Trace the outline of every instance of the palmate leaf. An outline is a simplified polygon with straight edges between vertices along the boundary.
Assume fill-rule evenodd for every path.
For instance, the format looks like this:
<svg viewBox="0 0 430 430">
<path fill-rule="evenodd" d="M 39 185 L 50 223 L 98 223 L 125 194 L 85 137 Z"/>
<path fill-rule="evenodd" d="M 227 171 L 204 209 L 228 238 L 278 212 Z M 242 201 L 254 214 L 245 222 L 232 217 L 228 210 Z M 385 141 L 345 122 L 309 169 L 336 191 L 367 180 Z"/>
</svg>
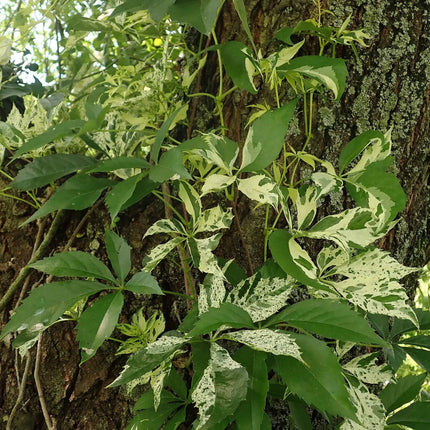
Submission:
<svg viewBox="0 0 430 430">
<path fill-rule="evenodd" d="M 331 349 L 327 347 L 325 343 L 317 340 L 312 337 L 293 333 L 289 333 L 300 349 L 303 362 L 288 356 L 276 356 L 274 369 L 281 377 L 291 391 L 307 403 L 311 404 L 321 411 L 325 411 L 333 415 L 341 416 L 349 419 L 356 420 L 355 410 L 349 398 L 342 373 L 342 369 Z"/>
<path fill-rule="evenodd" d="M 383 404 L 375 394 L 370 393 L 366 386 L 355 378 L 349 376 L 347 379 L 348 381 L 348 392 L 354 406 L 355 406 L 358 422 L 348 419 L 340 426 L 340 430 L 383 430 L 385 421 L 385 410 Z"/>
<path fill-rule="evenodd" d="M 157 281 L 151 274 L 147 272 L 142 271 L 133 275 L 131 279 L 126 283 L 125 288 L 126 289 L 133 292 L 137 294 L 153 294 L 162 295 L 164 294 L 161 289 Z"/>
<path fill-rule="evenodd" d="M 358 343 L 373 343 L 386 346 L 386 342 L 378 336 L 361 316 L 346 304 L 338 301 L 322 299 L 311 299 L 296 303 L 286 308 L 268 320 L 265 325 L 272 326 L 284 322 L 294 327 L 306 330 L 324 337 L 346 341 L 350 341 Z"/>
<path fill-rule="evenodd" d="M 430 425 L 430 402 L 416 402 L 401 410 L 387 420 L 387 424 L 398 424 L 409 427 L 415 430 L 427 430 Z"/>
<path fill-rule="evenodd" d="M 77 210 L 82 210 L 92 205 L 100 196 L 104 189 L 113 184 L 115 182 L 108 179 L 97 178 L 84 174 L 77 174 L 68 180 L 61 186 L 57 189 L 49 200 L 20 226 L 23 226 L 54 211 L 62 209 Z"/>
<path fill-rule="evenodd" d="M 154 182 L 162 183 L 172 178 L 180 179 L 191 179 L 191 177 L 186 169 L 183 164 L 182 156 L 182 152 L 176 147 L 175 147 L 167 151 L 162 154 L 157 165 L 153 166 L 152 167 L 149 172 L 149 179 Z"/>
<path fill-rule="evenodd" d="M 54 154 L 38 158 L 21 169 L 11 184 L 12 188 L 23 190 L 31 190 L 48 184 L 64 176 L 94 165 L 96 160 L 82 155 L 74 154 Z"/>
<path fill-rule="evenodd" d="M 425 370 L 430 373 L 430 351 L 425 349 L 421 349 L 410 347 L 401 347 L 401 349 L 405 352 L 420 366 Z"/>
<path fill-rule="evenodd" d="M 385 408 L 388 413 L 397 409 L 401 406 L 413 400 L 419 393 L 427 375 L 425 372 L 419 375 L 408 375 L 403 378 L 398 378 L 396 382 L 392 382 L 385 387 L 379 394 L 379 397 L 384 405 Z"/>
<path fill-rule="evenodd" d="M 77 326 L 77 337 L 82 353 L 82 357 L 81 364 L 93 356 L 101 345 L 111 334 L 115 328 L 124 302 L 124 298 L 121 292 L 116 292 L 100 298 L 90 307 L 83 312 L 79 319 Z"/>
<path fill-rule="evenodd" d="M 243 366 L 246 370 L 248 374 L 248 379 L 246 399 L 241 402 L 234 415 L 238 429 L 260 430 L 263 419 L 267 393 L 269 388 L 269 383 L 267 373 L 266 359 L 267 355 L 264 352 L 256 351 L 245 346 L 237 350 L 233 356 L 234 360 Z"/>
<path fill-rule="evenodd" d="M 407 298 L 406 292 L 398 282 L 398 280 L 409 274 L 417 271 L 418 269 L 406 267 L 402 265 L 395 260 L 386 252 L 375 248 L 363 252 L 356 255 L 348 262 L 336 268 L 334 273 L 348 278 L 339 282 L 334 282 L 337 291 L 345 298 L 349 301 L 370 313 L 386 315 L 399 318 L 408 319 L 418 327 L 418 320 L 412 308 L 406 304 Z"/>
<path fill-rule="evenodd" d="M 252 94 L 256 94 L 257 90 L 253 81 L 253 77 L 256 69 L 254 63 L 251 50 L 243 43 L 236 41 L 230 41 L 221 45 L 220 48 L 223 64 L 226 70 L 226 74 L 231 78 L 236 86 L 243 90 L 245 90 Z"/>
<path fill-rule="evenodd" d="M 187 342 L 187 338 L 179 336 L 177 332 L 168 332 L 146 347 L 133 354 L 128 360 L 126 365 L 120 375 L 109 387 L 119 386 L 138 378 L 149 372 L 166 360 L 174 355 Z"/>
<path fill-rule="evenodd" d="M 0 336 L 0 340 L 9 333 L 13 331 L 17 331 L 28 330 L 32 332 L 40 331 L 55 322 L 63 313 L 71 308 L 74 304 L 80 300 L 105 289 L 106 285 L 96 282 L 77 280 L 70 280 L 45 284 L 33 290 L 18 308 L 4 328 Z"/>
<path fill-rule="evenodd" d="M 130 247 L 124 239 L 112 231 L 105 229 L 105 234 L 106 248 L 108 255 L 109 259 L 116 274 L 121 282 L 124 281 L 129 272 L 130 272 L 131 266 Z"/>
<path fill-rule="evenodd" d="M 256 172 L 261 170 L 268 166 L 271 162 L 277 158 L 284 144 L 284 139 L 290 121 L 293 116 L 298 99 L 295 99 L 280 108 L 266 112 L 254 122 L 249 131 L 243 149 L 243 157 L 242 164 L 240 168 L 241 172 Z"/>
<path fill-rule="evenodd" d="M 115 279 L 109 270 L 101 261 L 91 254 L 80 251 L 70 251 L 58 253 L 50 257 L 45 258 L 29 265 L 30 267 L 58 277 L 92 277 L 106 280 L 111 282 L 115 282 Z"/>
<path fill-rule="evenodd" d="M 191 397 L 199 411 L 199 417 L 194 425 L 196 430 L 218 428 L 213 426 L 224 420 L 235 412 L 240 402 L 246 397 L 247 391 L 248 374 L 244 367 L 232 359 L 227 351 L 215 343 L 212 343 L 210 347 L 210 358 L 206 367 L 200 379 L 194 388 Z"/>
</svg>

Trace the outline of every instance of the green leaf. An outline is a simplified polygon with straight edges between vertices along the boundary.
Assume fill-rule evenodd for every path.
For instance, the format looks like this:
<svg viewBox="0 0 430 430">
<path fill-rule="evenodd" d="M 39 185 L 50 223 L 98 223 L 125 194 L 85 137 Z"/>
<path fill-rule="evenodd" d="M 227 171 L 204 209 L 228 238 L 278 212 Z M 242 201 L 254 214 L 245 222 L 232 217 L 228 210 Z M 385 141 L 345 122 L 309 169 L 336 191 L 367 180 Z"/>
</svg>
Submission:
<svg viewBox="0 0 430 430">
<path fill-rule="evenodd" d="M 157 188 L 159 184 L 156 183 L 150 180 L 149 178 L 145 177 L 137 183 L 130 198 L 122 205 L 119 212 L 120 212 L 135 204 L 148 195 Z"/>
<path fill-rule="evenodd" d="M 173 390 L 173 392 L 181 398 L 181 399 L 186 400 L 187 396 L 187 387 L 181 375 L 176 371 L 174 367 L 172 367 L 166 381 L 166 385 Z"/>
<path fill-rule="evenodd" d="M 390 339 L 394 339 L 402 334 L 407 332 L 416 330 L 416 326 L 410 320 L 406 319 L 395 318 L 390 334 Z M 420 330 L 430 330 L 430 311 L 425 311 L 419 308 L 414 308 L 413 310 L 416 315 L 418 319 L 419 325 Z"/>
<path fill-rule="evenodd" d="M 300 348 L 302 360 L 307 364 L 288 356 L 275 356 L 275 370 L 282 378 L 290 390 L 307 403 L 314 406 L 321 411 L 351 419 L 356 420 L 355 410 L 349 398 L 342 373 L 342 369 L 331 349 L 327 347 L 325 343 L 317 340 L 312 337 L 293 333 L 289 333 Z"/>
<path fill-rule="evenodd" d="M 430 402 L 416 402 L 401 410 L 387 420 L 387 424 L 398 424 L 406 426 L 411 428 L 415 430 L 428 430 L 430 423 Z"/>
<path fill-rule="evenodd" d="M 248 313 L 239 307 L 229 303 L 223 303 L 217 308 L 211 308 L 206 312 L 200 315 L 199 320 L 195 323 L 194 328 L 190 331 L 189 335 L 194 337 L 202 334 L 206 334 L 216 330 L 223 326 L 235 328 L 253 327 L 253 323 Z"/>
<path fill-rule="evenodd" d="M 167 15 L 168 8 L 176 1 L 174 0 L 159 0 L 155 2 L 151 0 L 128 0 L 116 7 L 110 17 L 114 17 L 123 13 L 131 12 L 135 12 L 141 10 L 147 9 L 152 19 L 158 22 Z"/>
<path fill-rule="evenodd" d="M 430 336 L 426 335 L 420 335 L 411 337 L 401 339 L 398 343 L 409 345 L 414 345 L 422 347 L 428 349 L 430 349 Z"/>
<path fill-rule="evenodd" d="M 133 195 L 136 188 L 137 184 L 143 177 L 142 173 L 128 178 L 120 182 L 113 186 L 111 190 L 107 194 L 105 200 L 112 221 L 114 221 L 118 214 Z"/>
<path fill-rule="evenodd" d="M 87 173 L 96 172 L 113 172 L 120 169 L 129 169 L 133 168 L 146 169 L 151 166 L 146 160 L 135 157 L 121 156 L 110 159 L 101 161 L 91 168 L 86 170 Z"/>
<path fill-rule="evenodd" d="M 209 34 L 213 27 L 216 19 L 217 18 L 218 8 L 221 4 L 221 0 L 176 0 L 174 4 L 170 7 L 168 12 L 173 20 L 178 22 L 190 24 L 203 34 Z"/>
<path fill-rule="evenodd" d="M 155 182 L 161 183 L 166 181 L 172 178 L 178 179 L 180 178 L 185 179 L 189 179 L 191 178 L 189 174 L 185 168 L 183 164 L 182 158 L 182 152 L 176 147 L 169 150 L 162 154 L 160 158 L 159 163 L 151 168 L 149 174 L 149 179 Z"/>
<path fill-rule="evenodd" d="M 266 358 L 266 354 L 249 348 L 245 346 L 236 351 L 233 356 L 234 360 L 243 366 L 246 370 L 248 374 L 248 384 L 246 398 L 239 406 L 234 415 L 235 417 L 237 426 L 241 429 L 260 430 L 263 418 L 269 384 L 267 373 Z"/>
<path fill-rule="evenodd" d="M 232 332 L 226 335 L 229 339 L 242 343 L 257 351 L 261 351 L 276 355 L 290 356 L 302 361 L 300 349 L 294 337 L 288 332 L 280 331 L 276 331 L 268 329 L 257 329 L 255 330 L 244 330 Z"/>
<path fill-rule="evenodd" d="M 385 387 L 379 394 L 379 397 L 383 403 L 387 413 L 389 413 L 397 409 L 401 406 L 414 400 L 419 393 L 427 375 L 425 372 L 419 375 L 408 375 L 403 378 L 398 378 L 396 382 L 392 382 Z"/>
<path fill-rule="evenodd" d="M 82 353 L 82 357 L 81 364 L 93 356 L 101 345 L 111 334 L 115 328 L 124 302 L 124 298 L 121 292 L 116 292 L 100 298 L 90 307 L 83 312 L 79 319 L 77 326 L 77 337 Z"/>
<path fill-rule="evenodd" d="M 108 255 L 109 259 L 116 274 L 122 283 L 130 271 L 131 267 L 130 247 L 124 239 L 112 231 L 105 229 L 105 236 L 106 248 Z"/>
<path fill-rule="evenodd" d="M 244 0 L 233 0 L 234 5 L 242 23 L 243 28 L 247 34 L 248 38 L 254 49 L 254 51 L 257 51 L 249 28 L 246 10 L 244 2 Z"/>
<path fill-rule="evenodd" d="M 354 311 L 347 304 L 332 300 L 318 299 L 312 299 L 296 303 L 288 307 L 267 321 L 266 326 L 278 324 L 284 322 L 294 327 L 303 329 L 327 338 L 350 341 L 357 343 L 368 343 L 382 345 L 387 345 L 385 341 L 375 334 L 364 318 Z"/>
<path fill-rule="evenodd" d="M 129 291 L 131 291 L 137 294 L 153 294 L 162 295 L 164 294 L 159 286 L 157 281 L 149 272 L 141 271 L 132 276 L 132 278 L 126 283 L 125 288 Z"/>
<path fill-rule="evenodd" d="M 306 404 L 296 396 L 288 396 L 287 402 L 290 410 L 290 414 L 292 419 L 299 430 L 312 430 L 312 423 L 306 409 Z"/>
<path fill-rule="evenodd" d="M 186 407 L 183 407 L 171 417 L 166 424 L 163 429 L 166 430 L 176 430 L 179 426 L 181 424 L 186 421 Z"/>
<path fill-rule="evenodd" d="M 48 184 L 64 176 L 95 164 L 95 160 L 86 156 L 74 154 L 53 154 L 36 159 L 32 162 L 21 169 L 11 184 L 12 188 L 23 190 L 31 190 Z"/>
<path fill-rule="evenodd" d="M 18 158 L 27 152 L 32 151 L 50 143 L 56 140 L 62 139 L 64 137 L 72 135 L 77 131 L 84 125 L 86 121 L 82 120 L 69 120 L 62 123 L 53 126 L 43 133 L 30 139 L 19 148 L 16 151 L 13 158 L 14 159 Z"/>
<path fill-rule="evenodd" d="M 256 94 L 257 90 L 254 84 L 253 79 L 255 68 L 251 50 L 243 43 L 236 41 L 230 41 L 220 45 L 221 56 L 227 75 L 232 79 L 234 84 L 241 89 L 247 91 L 252 94 Z"/>
<path fill-rule="evenodd" d="M 427 372 L 430 372 L 430 351 L 424 349 L 420 349 L 408 347 L 401 347 L 403 351 L 404 351 L 420 366 Z"/>
<path fill-rule="evenodd" d="M 344 59 L 319 56 L 302 56 L 291 60 L 290 63 L 279 68 L 277 73 L 281 76 L 299 74 L 299 76 L 305 76 L 309 78 L 314 79 L 334 93 L 335 100 L 339 100 L 345 90 L 346 80 L 348 74 Z"/>
<path fill-rule="evenodd" d="M 175 122 L 175 120 L 182 112 L 188 108 L 187 104 L 182 105 L 169 115 L 160 128 L 157 132 L 154 143 L 151 149 L 151 156 L 155 163 L 157 163 L 162 143 L 168 134 L 169 130 Z"/>
<path fill-rule="evenodd" d="M 301 248 L 299 244 L 294 239 L 292 235 L 287 230 L 275 230 L 271 235 L 269 241 L 269 245 L 272 255 L 275 260 L 286 273 L 291 276 L 299 282 L 317 289 L 327 290 L 330 291 L 330 287 L 317 279 L 317 269 L 307 252 Z"/>
<path fill-rule="evenodd" d="M 243 158 L 240 170 L 244 172 L 259 171 L 268 166 L 271 162 L 277 158 L 284 144 L 284 138 L 288 128 L 289 123 L 294 113 L 298 99 L 295 99 L 280 108 L 266 112 L 254 122 L 248 133 L 243 149 Z"/>
<path fill-rule="evenodd" d="M 101 261 L 91 254 L 80 251 L 70 251 L 66 252 L 62 252 L 35 262 L 28 266 L 38 270 L 59 277 L 92 277 L 102 279 L 113 282 L 115 282 L 115 279 L 109 270 Z"/>
<path fill-rule="evenodd" d="M 199 417 L 195 425 L 195 430 L 208 429 L 219 429 L 213 426 L 223 420 L 235 412 L 239 404 L 246 396 L 248 375 L 246 370 L 238 363 L 232 359 L 227 351 L 215 343 L 212 343 L 210 349 L 210 360 L 199 381 L 194 388 L 191 397 L 199 411 Z"/>
<path fill-rule="evenodd" d="M 95 178 L 89 175 L 83 174 L 77 174 L 68 180 L 56 190 L 49 200 L 20 226 L 23 226 L 50 213 L 61 209 L 78 210 L 84 209 L 92 205 L 99 197 L 104 189 L 111 185 L 113 181 L 101 178 Z"/>
<path fill-rule="evenodd" d="M 345 169 L 354 159 L 357 156 L 368 146 L 371 144 L 374 139 L 384 139 L 384 135 L 378 131 L 370 130 L 361 134 L 353 139 L 344 146 L 339 156 L 339 173 L 341 174 Z"/>
<path fill-rule="evenodd" d="M 194 224 L 200 217 L 202 208 L 200 198 L 196 190 L 187 182 L 181 181 L 179 184 L 179 194 L 178 192 L 179 197 L 182 201 L 188 214 L 192 217 Z"/>
<path fill-rule="evenodd" d="M 32 332 L 40 331 L 55 322 L 63 313 L 71 308 L 74 304 L 80 300 L 98 292 L 106 288 L 106 285 L 96 282 L 77 280 L 70 280 L 45 284 L 33 290 L 18 308 L 4 328 L 0 336 L 0 340 L 12 331 L 17 331 L 28 330 Z"/>
<path fill-rule="evenodd" d="M 180 336 L 175 332 L 167 332 L 167 333 L 146 347 L 133 354 L 128 360 L 126 365 L 120 375 L 109 387 L 119 386 L 138 378 L 151 371 L 161 363 L 171 357 L 186 343 L 187 339 Z"/>
</svg>

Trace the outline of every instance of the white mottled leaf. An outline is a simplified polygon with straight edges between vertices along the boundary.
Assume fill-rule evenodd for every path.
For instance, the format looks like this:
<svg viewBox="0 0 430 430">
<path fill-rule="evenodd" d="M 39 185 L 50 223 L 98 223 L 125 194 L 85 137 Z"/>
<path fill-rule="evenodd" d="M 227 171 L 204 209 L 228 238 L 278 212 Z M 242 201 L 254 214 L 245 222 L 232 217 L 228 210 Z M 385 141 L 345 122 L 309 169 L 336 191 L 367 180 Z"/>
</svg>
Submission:
<svg viewBox="0 0 430 430">
<path fill-rule="evenodd" d="M 387 382 L 392 378 L 393 374 L 389 367 L 385 364 L 380 365 L 376 364 L 379 354 L 377 353 L 370 353 L 372 354 L 367 354 L 356 357 L 344 365 L 342 367 L 353 375 L 362 382 L 370 384 L 377 384 Z"/>
<path fill-rule="evenodd" d="M 185 240 L 183 237 L 177 237 L 172 239 L 165 243 L 159 245 L 152 249 L 150 253 L 143 259 L 142 263 L 143 267 L 143 271 L 151 272 L 158 264 L 161 260 L 165 258 L 175 247 Z"/>
<path fill-rule="evenodd" d="M 409 274 L 418 270 L 401 265 L 386 252 L 376 248 L 361 253 L 352 258 L 350 262 L 336 268 L 336 274 L 348 277 L 345 280 L 334 283 L 337 290 L 340 294 L 352 303 L 360 307 L 370 313 L 382 314 L 403 319 L 410 319 L 418 328 L 418 323 L 416 315 L 410 306 L 406 304 L 408 297 L 403 287 L 399 284 L 398 280 Z"/>
<path fill-rule="evenodd" d="M 151 235 L 163 233 L 171 235 L 182 234 L 186 234 L 185 228 L 177 220 L 173 219 L 162 219 L 157 221 L 149 227 L 145 234 L 143 238 L 147 237 Z"/>
<path fill-rule="evenodd" d="M 178 195 L 184 204 L 186 210 L 191 216 L 194 221 L 195 222 L 200 216 L 202 208 L 200 198 L 196 190 L 188 183 L 183 181 L 184 182 L 180 182 Z"/>
<path fill-rule="evenodd" d="M 163 391 L 164 381 L 166 377 L 169 374 L 172 364 L 170 360 L 164 362 L 152 372 L 151 371 L 150 383 L 154 396 L 154 408 L 156 412 L 160 404 L 162 389 Z"/>
<path fill-rule="evenodd" d="M 228 334 L 229 338 L 246 345 L 253 349 L 277 355 L 281 355 L 290 356 L 300 361 L 302 361 L 300 349 L 294 338 L 285 332 L 271 330 L 269 329 L 259 329 L 257 330 L 244 330 L 233 332 Z"/>
<path fill-rule="evenodd" d="M 289 277 L 285 278 L 275 277 L 262 278 L 257 274 L 241 282 L 228 295 L 226 301 L 236 305 L 247 311 L 253 321 L 256 322 L 264 320 L 275 313 L 287 304 L 287 300 L 292 290 L 295 286 L 295 282 L 293 278 Z"/>
<path fill-rule="evenodd" d="M 216 258 L 212 251 L 217 247 L 222 235 L 221 234 L 217 234 L 207 238 L 201 239 L 190 238 L 188 241 L 190 251 L 195 267 L 199 269 L 201 272 L 215 275 L 224 279 L 225 278 L 222 270 L 219 266 Z"/>
<path fill-rule="evenodd" d="M 236 181 L 236 176 L 230 176 L 218 174 L 213 174 L 206 178 L 204 184 L 202 188 L 202 196 L 212 192 L 220 191 L 226 188 Z"/>
<path fill-rule="evenodd" d="M 198 303 L 199 315 L 200 315 L 208 311 L 210 307 L 215 308 L 219 308 L 220 304 L 224 301 L 226 290 L 224 284 L 224 279 L 218 276 L 209 274 L 205 279 L 203 285 L 201 285 L 199 294 L 198 299 Z"/>
<path fill-rule="evenodd" d="M 248 178 L 238 180 L 238 189 L 249 198 L 263 204 L 269 204 L 277 210 L 278 200 L 278 189 L 277 184 L 268 177 L 264 175 L 255 175 Z"/>
<path fill-rule="evenodd" d="M 330 269 L 333 269 L 333 267 L 341 266 L 345 264 L 349 261 L 349 254 L 341 248 L 336 248 L 332 246 L 325 246 L 319 253 L 317 257 L 317 263 L 319 271 L 320 276 Z"/>
<path fill-rule="evenodd" d="M 233 216 L 231 212 L 231 207 L 226 211 L 222 210 L 221 206 L 215 206 L 215 207 L 205 210 L 201 215 L 195 224 L 194 229 L 194 233 L 205 232 L 213 232 L 218 230 L 223 229 L 229 228 L 233 219 Z"/>
<path fill-rule="evenodd" d="M 348 419 L 341 425 L 340 430 L 383 430 L 385 422 L 385 409 L 380 399 L 374 394 L 370 393 L 365 385 L 358 381 L 352 378 L 348 378 L 349 387 L 347 387 L 351 400 L 355 407 L 357 417 L 362 425 Z"/>
<path fill-rule="evenodd" d="M 302 186 L 299 190 L 292 188 L 289 189 L 289 195 L 296 207 L 297 213 L 297 225 L 299 230 L 304 229 L 310 225 L 315 217 L 317 208 L 318 189 L 313 186 Z"/>
</svg>

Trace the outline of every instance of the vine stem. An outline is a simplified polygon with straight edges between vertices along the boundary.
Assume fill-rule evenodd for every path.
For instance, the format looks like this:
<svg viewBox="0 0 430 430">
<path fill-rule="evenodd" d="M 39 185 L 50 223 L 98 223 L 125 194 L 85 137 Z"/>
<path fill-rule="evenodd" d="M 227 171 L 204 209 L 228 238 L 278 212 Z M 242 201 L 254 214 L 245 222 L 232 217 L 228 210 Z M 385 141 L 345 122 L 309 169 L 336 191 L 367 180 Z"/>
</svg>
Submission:
<svg viewBox="0 0 430 430">
<path fill-rule="evenodd" d="M 28 265 L 36 261 L 41 258 L 48 248 L 50 244 L 54 238 L 59 228 L 65 213 L 60 210 L 57 213 L 52 223 L 50 228 L 43 241 L 37 250 L 33 255 L 28 262 L 26 266 L 21 269 L 16 279 L 12 283 L 0 301 L 0 312 L 2 311 L 12 298 L 17 290 L 25 280 L 31 269 Z"/>
</svg>

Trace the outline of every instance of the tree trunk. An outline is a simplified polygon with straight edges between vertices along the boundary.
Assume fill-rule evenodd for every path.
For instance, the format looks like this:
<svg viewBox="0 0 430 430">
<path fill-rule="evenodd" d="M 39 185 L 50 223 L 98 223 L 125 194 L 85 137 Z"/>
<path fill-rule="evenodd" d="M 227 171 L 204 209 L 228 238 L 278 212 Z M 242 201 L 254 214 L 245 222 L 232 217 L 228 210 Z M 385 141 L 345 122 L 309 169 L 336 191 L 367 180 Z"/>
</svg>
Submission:
<svg viewBox="0 0 430 430">
<path fill-rule="evenodd" d="M 346 92 L 340 102 L 315 98 L 314 138 L 310 151 L 336 164 L 341 147 L 358 134 L 369 129 L 385 131 L 391 128 L 398 176 L 408 197 L 406 208 L 395 228 L 378 244 L 406 265 L 421 266 L 430 261 L 430 196 L 429 192 L 430 136 L 430 1 L 350 0 L 331 0 L 327 6 L 336 16 L 325 15 L 325 19 L 338 26 L 351 14 L 351 27 L 365 29 L 371 36 L 368 48 L 359 47 L 359 60 L 355 58 L 351 50 L 339 48 L 338 56 L 348 59 L 349 78 Z M 44 334 L 41 350 L 40 376 L 47 408 L 58 430 L 123 429 L 131 415 L 130 411 L 135 401 L 123 390 L 104 388 L 118 375 L 125 358 L 115 356 L 115 346 L 107 341 L 94 358 L 79 367 L 79 352 L 73 325 L 57 323 Z M 20 203 L 0 197 L 0 293 L 4 294 L 13 280 L 29 260 L 37 227 L 17 228 L 29 215 Z M 250 26 L 257 47 L 265 54 L 275 47 L 274 35 L 283 26 L 293 26 L 300 20 L 315 16 L 315 6 L 311 1 L 285 0 L 247 0 L 246 4 Z M 249 271 L 249 262 L 242 243 L 247 244 L 253 266 L 258 267 L 262 261 L 261 251 L 263 214 L 239 200 L 238 211 L 240 226 L 224 237 L 217 251 L 218 256 L 235 259 Z M 120 232 L 132 247 L 134 265 L 139 268 L 144 252 L 140 240 L 151 221 L 159 217 L 162 208 L 157 201 L 146 199 L 123 214 L 118 225 Z M 25 363 L 18 358 L 8 342 L 2 342 L 0 348 L 0 428 L 6 428 L 6 421 L 18 395 L 17 370 L 21 379 Z M 237 91 L 227 99 L 224 114 L 225 123 L 233 140 L 243 140 L 244 127 L 252 110 L 248 105 L 267 102 L 274 108 L 274 101 L 262 89 L 255 97 Z M 13 428 L 24 430 L 38 430 L 46 427 L 33 378 L 30 373 L 24 392 L 24 401 L 18 409 Z M 72 246 L 87 251 L 101 252 L 103 226 L 108 218 L 102 209 L 93 213 L 80 232 L 85 237 L 76 239 Z M 224 5 L 216 30 L 219 43 L 231 40 L 247 41 L 231 0 Z M 162 308 L 171 327 L 175 327 L 178 312 L 172 310 L 185 304 L 168 298 L 161 302 L 133 302 L 126 307 L 127 317 L 144 304 L 149 309 Z M 76 228 L 82 214 L 66 215 L 47 255 L 61 248 Z M 218 84 L 216 70 L 216 53 L 211 53 L 211 58 L 203 71 L 199 91 L 215 92 Z M 183 281 L 181 272 L 164 262 L 157 271 L 166 287 L 175 290 Z M 281 405 L 269 406 L 275 429 L 288 429 L 288 411 Z M 194 123 L 217 124 L 217 118 L 207 116 L 213 107 L 200 98 Z M 5 324 L 20 294 L 18 290 L 13 299 L 1 313 L 1 325 Z M 348 201 L 332 200 L 323 210 L 329 212 L 339 211 L 348 205 Z M 300 132 L 291 131 L 290 139 L 298 148 L 302 141 Z M 306 53 L 317 53 L 315 43 L 310 40 Z M 314 428 L 325 428 L 322 420 L 314 416 Z M 408 284 L 408 294 L 413 297 L 415 284 L 412 279 Z M 32 272 L 29 287 L 38 281 L 38 275 Z M 224 85 L 227 90 L 232 83 L 225 77 Z M 36 359 L 34 351 L 30 351 L 32 363 Z M 281 94 L 285 102 L 288 95 Z"/>
</svg>

